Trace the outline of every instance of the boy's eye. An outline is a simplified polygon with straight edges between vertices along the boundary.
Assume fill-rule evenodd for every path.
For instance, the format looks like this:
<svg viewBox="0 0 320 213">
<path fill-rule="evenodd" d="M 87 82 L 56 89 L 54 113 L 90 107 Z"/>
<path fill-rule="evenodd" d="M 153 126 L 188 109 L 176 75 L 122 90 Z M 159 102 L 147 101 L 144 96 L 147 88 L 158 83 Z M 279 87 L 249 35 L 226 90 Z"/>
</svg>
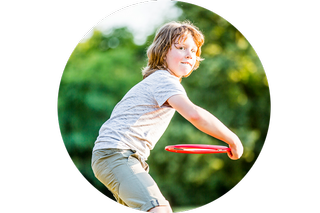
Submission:
<svg viewBox="0 0 320 213">
<path fill-rule="evenodd" d="M 180 50 L 184 50 L 187 48 L 185 46 L 175 45 L 176 48 Z M 192 53 L 196 53 L 197 51 L 194 49 L 191 50 Z"/>
</svg>

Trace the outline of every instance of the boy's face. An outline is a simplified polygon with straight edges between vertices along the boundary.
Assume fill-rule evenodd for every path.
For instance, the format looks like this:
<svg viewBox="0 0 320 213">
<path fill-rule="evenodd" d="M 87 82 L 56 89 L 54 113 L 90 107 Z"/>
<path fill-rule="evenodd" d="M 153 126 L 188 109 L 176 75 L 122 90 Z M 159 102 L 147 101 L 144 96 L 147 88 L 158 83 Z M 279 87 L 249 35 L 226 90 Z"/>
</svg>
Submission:
<svg viewBox="0 0 320 213">
<path fill-rule="evenodd" d="M 197 47 L 194 41 L 192 36 L 188 33 L 186 40 L 182 39 L 179 44 L 179 37 L 177 40 L 171 47 L 168 51 L 167 55 L 165 61 L 166 59 L 167 66 L 172 73 L 176 76 L 180 78 L 188 74 L 192 71 L 194 66 L 196 62 L 196 57 Z"/>
</svg>

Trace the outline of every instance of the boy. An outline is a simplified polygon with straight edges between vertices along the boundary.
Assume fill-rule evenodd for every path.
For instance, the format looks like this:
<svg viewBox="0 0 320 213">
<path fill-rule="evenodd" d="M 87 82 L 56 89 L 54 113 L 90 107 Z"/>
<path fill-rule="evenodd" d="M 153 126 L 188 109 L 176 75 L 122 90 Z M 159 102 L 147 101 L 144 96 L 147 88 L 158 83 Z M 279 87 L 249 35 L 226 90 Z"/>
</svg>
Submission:
<svg viewBox="0 0 320 213">
<path fill-rule="evenodd" d="M 171 213 L 172 211 L 169 203 L 162 195 L 157 185 L 148 173 L 148 166 L 146 161 L 151 151 L 167 127 L 175 111 L 179 113 L 201 131 L 227 143 L 232 150 L 227 155 L 234 160 L 240 158 L 243 152 L 243 148 L 239 138 L 226 127 L 216 118 L 207 111 L 193 104 L 189 99 L 183 87 L 180 83 L 182 78 L 190 75 L 193 70 L 197 69 L 201 60 L 200 56 L 204 38 L 201 32 L 194 26 L 187 22 L 182 23 L 170 22 L 162 27 L 157 33 L 153 42 L 148 49 L 148 66 L 142 71 L 144 79 L 132 88 L 115 107 L 109 119 L 102 125 L 93 150 L 92 167 L 96 177 L 112 192 L 119 203 L 142 211 Z"/>
</svg>

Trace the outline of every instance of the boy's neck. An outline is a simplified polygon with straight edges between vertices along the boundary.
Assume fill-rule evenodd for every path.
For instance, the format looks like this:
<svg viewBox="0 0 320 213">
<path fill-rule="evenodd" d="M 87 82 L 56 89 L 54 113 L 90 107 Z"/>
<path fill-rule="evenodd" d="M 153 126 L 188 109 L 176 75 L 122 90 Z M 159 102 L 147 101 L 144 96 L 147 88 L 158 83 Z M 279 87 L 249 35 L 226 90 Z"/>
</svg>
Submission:
<svg viewBox="0 0 320 213">
<path fill-rule="evenodd" d="M 169 68 L 166 68 L 167 71 L 172 75 L 178 78 L 179 78 L 180 82 L 182 78 L 183 77 L 179 77 L 174 74 Z"/>
</svg>

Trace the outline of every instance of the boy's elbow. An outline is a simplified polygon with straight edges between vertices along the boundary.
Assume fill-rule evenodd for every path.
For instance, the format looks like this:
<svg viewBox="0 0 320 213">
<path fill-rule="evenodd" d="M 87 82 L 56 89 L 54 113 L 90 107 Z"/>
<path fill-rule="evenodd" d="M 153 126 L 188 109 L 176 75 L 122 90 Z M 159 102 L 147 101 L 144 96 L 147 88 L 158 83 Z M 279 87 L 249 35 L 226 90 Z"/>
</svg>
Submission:
<svg viewBox="0 0 320 213">
<path fill-rule="evenodd" d="M 201 118 L 201 116 L 198 110 L 197 109 L 197 108 L 192 109 L 194 110 L 189 111 L 188 115 L 187 120 L 192 123 L 198 122 Z"/>
</svg>

